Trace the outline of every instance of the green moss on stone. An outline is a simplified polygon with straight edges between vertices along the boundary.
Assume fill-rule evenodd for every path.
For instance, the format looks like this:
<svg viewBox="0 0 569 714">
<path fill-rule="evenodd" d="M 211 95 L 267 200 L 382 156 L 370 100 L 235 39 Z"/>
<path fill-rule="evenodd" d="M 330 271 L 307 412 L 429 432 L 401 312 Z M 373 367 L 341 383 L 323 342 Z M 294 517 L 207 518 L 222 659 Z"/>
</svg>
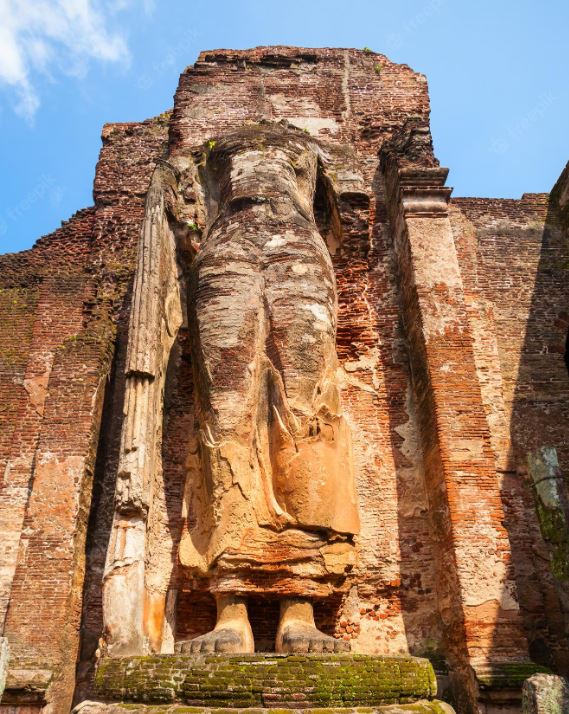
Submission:
<svg viewBox="0 0 569 714">
<path fill-rule="evenodd" d="M 569 534 L 567 522 L 564 514 L 561 508 L 551 508 L 544 505 L 538 497 L 537 502 L 537 512 L 541 531 L 544 539 L 550 543 L 552 548 L 551 568 L 554 576 L 560 580 L 565 580 L 569 579 Z"/>
<path fill-rule="evenodd" d="M 479 683 L 482 688 L 494 688 L 499 689 L 520 688 L 526 679 L 536 673 L 552 673 L 548 668 L 537 665 L 532 662 L 512 662 L 498 664 L 484 668 L 480 668 L 476 670 L 476 676 Z"/>
<path fill-rule="evenodd" d="M 303 707 L 373 706 L 382 704 L 411 702 L 433 697 L 436 691 L 436 679 L 431 665 L 426 659 L 410 658 L 376 657 L 361 655 L 222 656 L 190 657 L 164 655 L 158 656 L 103 660 L 99 666 L 95 679 L 95 687 L 105 698 L 132 701 L 163 702 L 184 701 L 192 706 L 227 707 L 264 707 L 268 706 Z"/>
</svg>

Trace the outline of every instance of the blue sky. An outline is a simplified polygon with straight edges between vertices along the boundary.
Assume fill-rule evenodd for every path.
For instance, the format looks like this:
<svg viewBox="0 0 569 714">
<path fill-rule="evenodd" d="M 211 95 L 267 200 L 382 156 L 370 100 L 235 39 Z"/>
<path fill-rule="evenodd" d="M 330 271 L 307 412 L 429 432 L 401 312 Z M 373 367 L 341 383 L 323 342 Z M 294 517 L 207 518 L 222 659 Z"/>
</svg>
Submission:
<svg viewBox="0 0 569 714">
<path fill-rule="evenodd" d="M 471 2 L 452 0 L 289 0 L 277 3 L 266 0 L 11 0 L 0 0 L 0 253 L 29 248 L 38 237 L 53 230 L 77 210 L 92 203 L 92 182 L 99 149 L 101 128 L 104 122 L 142 120 L 170 108 L 180 72 L 204 49 L 279 44 L 371 48 L 428 75 L 435 149 L 441 164 L 450 167 L 449 181 L 456 195 L 518 197 L 524 192 L 549 191 L 569 157 L 569 74 L 567 70 L 567 29 L 569 25 L 568 0 L 500 0 Z"/>
</svg>

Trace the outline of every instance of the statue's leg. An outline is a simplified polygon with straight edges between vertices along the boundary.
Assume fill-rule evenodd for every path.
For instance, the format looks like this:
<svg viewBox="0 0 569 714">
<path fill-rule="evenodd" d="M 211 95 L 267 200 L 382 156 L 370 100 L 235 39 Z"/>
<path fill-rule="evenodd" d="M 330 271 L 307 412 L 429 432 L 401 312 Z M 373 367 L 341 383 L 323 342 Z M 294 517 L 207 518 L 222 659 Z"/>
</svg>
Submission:
<svg viewBox="0 0 569 714">
<path fill-rule="evenodd" d="M 245 530 L 255 524 L 256 479 L 251 464 L 253 450 L 254 420 L 258 398 L 259 360 L 263 350 L 264 328 L 260 318 L 263 308 L 262 277 L 248 246 L 236 241 L 203 253 L 197 262 L 190 292 L 190 325 L 198 402 L 199 449 L 202 484 L 201 511 L 194 514 L 196 523 L 187 540 L 179 546 L 182 566 L 195 570 L 218 585 L 220 578 L 220 561 L 227 550 L 238 549 Z M 184 653 L 210 652 L 246 653 L 255 651 L 245 600 L 238 592 L 215 593 L 217 604 L 217 621 L 213 631 L 177 646 Z"/>
<path fill-rule="evenodd" d="M 264 329 L 263 320 L 263 294 L 264 282 L 253 249 L 244 241 L 236 238 L 234 242 L 206 247 L 196 260 L 190 284 L 189 305 L 192 351 L 199 404 L 199 426 L 209 442 L 247 441 L 252 425 L 251 410 L 258 399 L 257 383 L 259 358 L 263 350 Z"/>
<path fill-rule="evenodd" d="M 282 600 L 280 606 L 280 617 L 276 640 L 276 651 L 284 653 L 291 652 L 312 653 L 331 652 L 346 652 L 350 650 L 349 642 L 326 635 L 317 629 L 315 625 L 312 603 L 306 599 L 295 598 Z"/>
<path fill-rule="evenodd" d="M 266 269 L 267 297 L 271 315 L 268 353 L 273 365 L 279 370 L 282 388 L 275 388 L 272 399 L 274 415 L 271 425 L 271 455 L 274 489 L 280 505 L 301 528 L 316 528 L 349 537 L 358 532 L 359 525 L 352 460 L 350 429 L 341 409 L 337 371 L 338 367 L 335 344 L 336 314 L 336 297 L 333 270 L 326 247 L 318 234 L 299 234 L 287 244 L 287 259 L 277 256 Z"/>
<path fill-rule="evenodd" d="M 216 598 L 217 606 L 217 620 L 215 628 L 209 633 L 187 641 L 178 643 L 176 649 L 183 654 L 214 653 L 254 653 L 254 643 L 253 636 L 247 613 L 247 607 L 245 599 L 236 595 L 224 594 L 218 594 Z"/>
<path fill-rule="evenodd" d="M 270 314 L 270 327 L 267 343 L 268 356 L 281 374 L 289 406 L 297 413 L 308 416 L 315 406 L 315 392 L 327 375 L 333 377 L 336 367 L 335 334 L 336 326 L 336 291 L 333 270 L 326 247 L 321 238 L 310 231 L 302 233 L 298 230 L 298 235 L 288 238 L 286 246 L 287 255 L 283 256 L 276 250 L 266 256 L 268 264 L 265 268 L 266 297 Z"/>
<path fill-rule="evenodd" d="M 337 361 L 335 346 L 336 298 L 333 271 L 326 247 L 318 237 L 298 235 L 298 246 L 291 242 L 287 247 L 290 261 L 277 260 L 268 267 L 268 299 L 272 318 L 269 342 L 274 351 L 272 363 L 279 366 L 284 392 L 280 398 L 283 414 L 273 421 L 272 444 L 273 478 L 280 503 L 302 528 L 319 528 L 330 533 L 330 540 L 346 538 L 342 545 L 337 540 L 334 546 L 345 548 L 346 563 L 338 566 L 338 575 L 353 565 L 353 547 L 349 539 L 359 528 L 353 476 L 349 428 L 341 413 L 336 373 Z M 351 650 L 349 643 L 324 634 L 315 627 L 312 601 L 296 596 L 281 601 L 280 619 L 276 641 L 276 652 L 343 652 Z"/>
</svg>

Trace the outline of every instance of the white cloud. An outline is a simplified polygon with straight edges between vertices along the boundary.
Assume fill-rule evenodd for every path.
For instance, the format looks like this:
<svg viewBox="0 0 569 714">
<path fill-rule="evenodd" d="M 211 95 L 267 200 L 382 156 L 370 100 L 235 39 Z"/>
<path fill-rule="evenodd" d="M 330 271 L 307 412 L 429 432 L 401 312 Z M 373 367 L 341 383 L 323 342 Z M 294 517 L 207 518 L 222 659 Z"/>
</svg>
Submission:
<svg viewBox="0 0 569 714">
<path fill-rule="evenodd" d="M 12 91 L 16 98 L 14 106 L 15 111 L 31 121 L 39 106 L 40 100 L 37 88 L 37 75 L 42 74 L 53 79 L 60 73 L 80 76 L 86 72 L 89 61 L 98 61 L 128 63 L 129 59 L 128 47 L 122 33 L 111 28 L 111 18 L 118 12 L 132 5 L 133 0 L 0 0 L 0 85 Z M 149 0 L 144 1 L 145 10 L 151 11 Z"/>
</svg>

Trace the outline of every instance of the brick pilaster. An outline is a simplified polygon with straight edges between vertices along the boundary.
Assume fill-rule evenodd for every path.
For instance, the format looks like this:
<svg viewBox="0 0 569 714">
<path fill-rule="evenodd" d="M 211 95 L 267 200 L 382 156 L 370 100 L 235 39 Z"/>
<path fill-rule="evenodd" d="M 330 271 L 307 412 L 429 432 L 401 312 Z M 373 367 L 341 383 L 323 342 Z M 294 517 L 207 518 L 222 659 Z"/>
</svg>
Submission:
<svg viewBox="0 0 569 714">
<path fill-rule="evenodd" d="M 451 189 L 444 186 L 448 170 L 433 166 L 425 167 L 400 163 L 393 154 L 385 154 L 382 159 L 392 231 L 398 264 L 402 313 L 408 342 L 414 389 L 419 409 L 426 478 L 433 532 L 437 555 L 439 609 L 444 624 L 447 655 L 464 692 L 468 692 L 465 710 L 475 707 L 476 683 L 471 672 L 485 671 L 490 666 L 508 661 L 527 660 L 527 642 L 522 629 L 515 585 L 511 571 L 511 555 L 491 443 L 477 374 L 461 276 L 447 210 Z"/>
</svg>

